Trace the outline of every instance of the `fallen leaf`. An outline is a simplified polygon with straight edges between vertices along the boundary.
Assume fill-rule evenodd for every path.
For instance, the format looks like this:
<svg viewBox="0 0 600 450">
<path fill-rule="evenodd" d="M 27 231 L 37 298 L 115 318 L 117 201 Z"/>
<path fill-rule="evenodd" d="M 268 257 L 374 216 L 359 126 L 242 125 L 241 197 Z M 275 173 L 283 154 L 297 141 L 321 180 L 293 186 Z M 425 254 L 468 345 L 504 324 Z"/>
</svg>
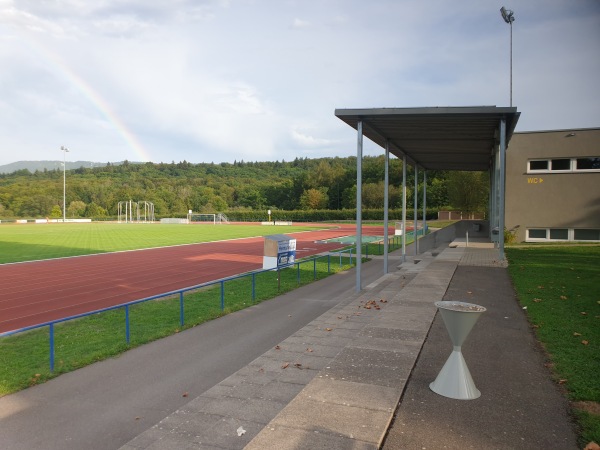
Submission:
<svg viewBox="0 0 600 450">
<path fill-rule="evenodd" d="M 581 343 L 584 345 L 588 345 L 589 343 L 590 342 L 586 340 L 582 340 Z"/>
<path fill-rule="evenodd" d="M 313 349 L 309 348 L 307 348 L 306 351 L 309 352 L 313 352 Z"/>
<path fill-rule="evenodd" d="M 577 332 L 575 332 L 574 331 L 573 336 L 581 336 L 581 334 Z"/>
<path fill-rule="evenodd" d="M 388 301 L 384 299 L 381 299 L 380 302 L 383 303 L 387 303 Z"/>
<path fill-rule="evenodd" d="M 582 312 L 579 314 L 583 315 L 587 315 L 587 312 Z"/>
<path fill-rule="evenodd" d="M 560 379 L 558 382 L 558 384 L 562 384 L 561 385 L 566 383 L 568 380 L 566 379 Z"/>
<path fill-rule="evenodd" d="M 276 345 L 275 348 L 276 350 L 280 350 L 282 348 L 278 345 Z"/>
<path fill-rule="evenodd" d="M 567 296 L 561 295 L 560 298 L 562 300 L 567 300 L 568 297 Z"/>
<path fill-rule="evenodd" d="M 284 363 L 281 367 L 282 369 L 286 369 L 289 365 L 289 362 Z"/>
<path fill-rule="evenodd" d="M 141 417 L 137 416 L 135 418 L 136 421 L 141 419 Z"/>
<path fill-rule="evenodd" d="M 188 395 L 188 392 L 184 392 L 182 395 L 182 397 L 188 397 L 189 393 Z"/>
<path fill-rule="evenodd" d="M 297 369 L 302 369 L 302 364 L 300 363 L 294 363 L 294 367 L 299 368 Z"/>
<path fill-rule="evenodd" d="M 472 291 L 467 291 L 467 294 L 472 294 Z"/>
<path fill-rule="evenodd" d="M 585 446 L 583 450 L 600 450 L 600 445 L 599 445 L 595 442 L 591 441 Z"/>
<path fill-rule="evenodd" d="M 326 328 L 325 331 L 329 331 L 328 332 L 332 331 L 332 328 Z"/>
<path fill-rule="evenodd" d="M 539 289 L 544 289 L 544 286 L 540 286 L 542 285 L 536 287 Z"/>
<path fill-rule="evenodd" d="M 543 300 L 539 298 L 535 298 L 534 297 L 533 302 L 538 303 L 542 301 Z"/>
<path fill-rule="evenodd" d="M 527 310 L 527 306 L 525 306 L 521 309 L 526 310 Z"/>
</svg>

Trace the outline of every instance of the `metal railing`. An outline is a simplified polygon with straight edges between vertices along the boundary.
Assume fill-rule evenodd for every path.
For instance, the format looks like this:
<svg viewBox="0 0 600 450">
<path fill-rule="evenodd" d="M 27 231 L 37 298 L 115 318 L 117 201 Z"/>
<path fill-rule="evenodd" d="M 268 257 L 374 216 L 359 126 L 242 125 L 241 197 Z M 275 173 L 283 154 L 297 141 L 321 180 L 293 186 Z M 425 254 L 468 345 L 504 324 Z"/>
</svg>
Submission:
<svg viewBox="0 0 600 450">
<path fill-rule="evenodd" d="M 54 372 L 55 360 L 55 325 L 73 320 L 106 312 L 123 309 L 125 313 L 125 339 L 128 345 L 131 341 L 130 320 L 130 308 L 135 305 L 169 297 L 179 297 L 179 322 L 182 328 L 185 324 L 185 307 L 184 294 L 193 291 L 218 285 L 220 289 L 220 308 L 223 312 L 226 304 L 225 287 L 226 283 L 245 278 L 251 278 L 251 299 L 253 304 L 256 300 L 256 290 L 257 276 L 263 273 L 277 272 L 279 281 L 281 276 L 280 271 L 288 270 L 296 266 L 297 271 L 296 278 L 297 285 L 301 285 L 301 275 L 300 266 L 313 263 L 313 280 L 317 280 L 317 261 L 327 257 L 327 274 L 331 273 L 332 252 L 324 256 L 320 255 L 315 257 L 299 260 L 292 265 L 275 269 L 263 269 L 250 272 L 179 289 L 121 304 L 46 322 L 6 332 L 0 333 L 0 337 L 6 337 L 33 330 L 48 327 L 49 331 L 49 353 L 50 371 Z M 342 261 L 344 253 L 349 260 L 349 265 L 353 266 L 352 248 L 340 250 L 334 254 L 340 254 L 339 267 L 343 267 Z"/>
<path fill-rule="evenodd" d="M 331 273 L 332 256 L 339 256 L 339 268 L 346 266 L 354 267 L 356 251 L 356 245 L 327 254 L 299 260 L 288 266 L 275 269 L 263 269 L 207 282 L 113 306 L 71 316 L 6 332 L 0 334 L 0 338 L 11 336 L 28 331 L 48 327 L 49 331 L 49 357 L 50 371 L 54 372 L 55 360 L 55 325 L 73 320 L 95 315 L 105 312 L 123 309 L 125 313 L 125 339 L 128 345 L 131 343 L 130 310 L 132 306 L 169 297 L 179 297 L 179 323 L 182 328 L 185 324 L 185 305 L 184 294 L 190 292 L 219 285 L 220 293 L 219 298 L 221 311 L 225 310 L 226 302 L 225 287 L 226 283 L 245 278 L 251 278 L 251 298 L 253 305 L 256 300 L 256 290 L 257 276 L 264 273 L 270 273 L 277 271 L 279 284 L 281 277 L 281 271 L 296 267 L 296 282 L 299 287 L 301 283 L 301 265 L 313 263 L 313 281 L 317 279 L 317 261 L 327 257 L 327 274 Z M 369 259 L 369 248 L 372 256 L 382 254 L 383 239 L 373 243 L 366 243 L 361 246 L 365 258 Z M 401 247 L 401 236 L 389 236 L 389 252 Z M 348 264 L 343 264 L 344 257 L 348 259 Z M 407 233 L 407 238 L 413 235 L 412 231 Z M 420 229 L 418 234 L 423 234 Z"/>
</svg>

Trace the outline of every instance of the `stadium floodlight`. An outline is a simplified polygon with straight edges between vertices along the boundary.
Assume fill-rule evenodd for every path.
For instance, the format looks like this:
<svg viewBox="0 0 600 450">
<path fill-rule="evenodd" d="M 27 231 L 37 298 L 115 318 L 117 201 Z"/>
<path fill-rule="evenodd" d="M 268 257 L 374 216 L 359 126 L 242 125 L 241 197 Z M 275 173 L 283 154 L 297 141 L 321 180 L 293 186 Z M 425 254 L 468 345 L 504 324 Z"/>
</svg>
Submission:
<svg viewBox="0 0 600 450">
<path fill-rule="evenodd" d="M 513 23 L 515 19 L 514 17 L 514 13 L 512 10 L 508 10 L 504 7 L 501 7 L 500 11 L 501 11 L 502 16 L 506 23 L 511 24 Z"/>
<path fill-rule="evenodd" d="M 63 223 L 66 222 L 66 153 L 70 151 L 66 148 L 67 147 L 62 146 L 61 147 L 61 151 L 63 151 Z"/>
<path fill-rule="evenodd" d="M 510 105 L 512 108 L 512 24 L 515 19 L 513 11 L 507 9 L 503 6 L 500 10 L 502 16 L 505 22 L 510 25 Z"/>
</svg>

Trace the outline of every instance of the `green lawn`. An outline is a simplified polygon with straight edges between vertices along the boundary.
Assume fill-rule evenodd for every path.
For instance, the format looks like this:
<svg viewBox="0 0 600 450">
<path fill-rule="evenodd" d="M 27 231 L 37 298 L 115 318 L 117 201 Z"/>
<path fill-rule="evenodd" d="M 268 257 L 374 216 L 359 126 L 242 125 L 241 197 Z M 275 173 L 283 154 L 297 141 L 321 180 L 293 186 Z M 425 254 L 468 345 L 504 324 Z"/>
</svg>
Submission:
<svg viewBox="0 0 600 450">
<path fill-rule="evenodd" d="M 600 246 L 559 246 L 534 246 L 506 248 L 510 274 L 520 302 L 525 307 L 530 321 L 549 356 L 556 382 L 565 388 L 569 397 L 574 403 L 576 415 L 582 428 L 582 443 L 593 441 L 600 442 L 600 416 L 586 412 L 591 405 L 600 403 Z M 587 405 L 582 409 L 577 405 Z"/>
<path fill-rule="evenodd" d="M 147 224 L 84 223 L 58 223 L 54 224 L 20 224 L 0 225 L 0 264 L 12 262 L 17 262 L 129 250 L 225 240 L 283 233 L 284 234 L 315 229 L 314 227 L 300 226 L 223 225 Z"/>
</svg>

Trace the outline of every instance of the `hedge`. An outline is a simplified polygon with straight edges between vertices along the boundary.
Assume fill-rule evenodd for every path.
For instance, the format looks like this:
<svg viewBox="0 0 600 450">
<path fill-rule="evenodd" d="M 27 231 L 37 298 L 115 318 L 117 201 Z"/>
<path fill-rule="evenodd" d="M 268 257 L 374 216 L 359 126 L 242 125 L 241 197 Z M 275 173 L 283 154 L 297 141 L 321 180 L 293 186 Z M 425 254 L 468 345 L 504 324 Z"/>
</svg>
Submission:
<svg viewBox="0 0 600 450">
<path fill-rule="evenodd" d="M 278 210 L 273 210 L 271 216 L 271 220 L 276 221 L 309 222 L 350 221 L 356 221 L 356 209 L 345 209 L 343 210 L 296 210 L 292 211 Z M 260 222 L 269 220 L 266 211 L 230 211 L 232 212 L 225 212 L 230 221 L 243 222 Z M 363 209 L 362 220 L 369 220 L 382 221 L 384 216 L 384 209 Z M 402 219 L 402 209 L 394 209 L 388 211 L 388 217 L 390 221 L 397 221 Z M 438 209 L 428 209 L 426 215 L 428 220 L 433 220 L 437 219 Z M 414 214 L 413 209 L 406 209 L 406 215 L 407 219 L 413 220 Z M 422 212 L 419 210 L 419 219 L 422 219 Z"/>
</svg>

